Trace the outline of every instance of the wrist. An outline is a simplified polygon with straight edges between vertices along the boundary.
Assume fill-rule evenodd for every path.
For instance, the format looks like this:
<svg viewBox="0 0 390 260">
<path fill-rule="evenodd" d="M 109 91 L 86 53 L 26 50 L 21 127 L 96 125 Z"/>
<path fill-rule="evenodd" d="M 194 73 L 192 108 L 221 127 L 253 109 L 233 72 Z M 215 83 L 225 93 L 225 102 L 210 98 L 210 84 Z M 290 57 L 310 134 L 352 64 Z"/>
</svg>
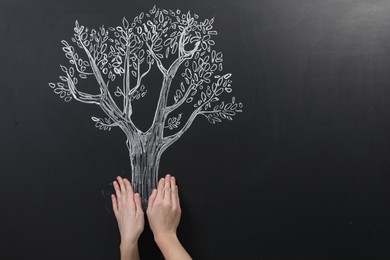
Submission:
<svg viewBox="0 0 390 260">
<path fill-rule="evenodd" d="M 120 247 L 121 251 L 122 249 L 133 248 L 138 246 L 138 239 L 121 239 Z"/>
<path fill-rule="evenodd" d="M 178 241 L 178 239 L 176 233 L 158 233 L 160 234 L 155 234 L 154 237 L 155 242 L 159 245 L 160 244 L 166 243 L 170 243 Z"/>
<path fill-rule="evenodd" d="M 136 259 L 134 260 L 138 259 L 139 260 L 138 250 L 138 246 L 136 242 L 135 244 L 133 243 L 129 244 L 123 243 L 121 241 L 120 248 L 120 252 L 121 260 L 127 260 L 132 259 L 130 260 Z"/>
<path fill-rule="evenodd" d="M 167 259 L 186 259 L 190 260 L 191 258 L 181 244 L 176 234 L 177 233 L 171 233 L 167 234 L 159 234 L 154 237 L 156 243 L 166 260 Z"/>
</svg>

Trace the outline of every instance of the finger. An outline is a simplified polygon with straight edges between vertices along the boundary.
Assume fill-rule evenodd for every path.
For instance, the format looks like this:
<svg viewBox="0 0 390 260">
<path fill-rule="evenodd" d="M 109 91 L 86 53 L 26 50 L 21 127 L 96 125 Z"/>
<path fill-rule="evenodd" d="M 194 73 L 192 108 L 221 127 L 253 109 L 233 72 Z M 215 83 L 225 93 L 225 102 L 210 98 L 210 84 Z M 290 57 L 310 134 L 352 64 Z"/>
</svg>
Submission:
<svg viewBox="0 0 390 260">
<path fill-rule="evenodd" d="M 179 186 L 175 185 L 173 197 L 175 198 L 173 198 L 175 202 L 175 206 L 180 208 L 180 204 L 179 193 L 178 187 Z"/>
<path fill-rule="evenodd" d="M 121 196 L 121 193 L 119 185 L 117 181 L 114 181 L 113 183 L 117 199 L 120 200 Z"/>
<path fill-rule="evenodd" d="M 126 188 L 126 192 L 127 190 L 130 194 L 134 195 L 134 192 L 132 186 L 130 182 L 127 178 L 124 178 L 123 181 Z"/>
<path fill-rule="evenodd" d="M 160 200 L 162 201 L 164 197 L 164 189 L 165 179 L 163 178 L 161 178 L 158 185 L 157 190 L 157 198 L 155 199 Z"/>
<path fill-rule="evenodd" d="M 113 182 L 116 195 L 117 206 L 119 210 L 122 206 L 122 201 L 121 203 L 122 198 L 120 189 L 119 185 L 117 181 L 115 181 Z"/>
<path fill-rule="evenodd" d="M 152 193 L 149 198 L 148 202 L 148 206 L 147 210 L 149 211 L 153 206 L 155 200 L 157 196 L 157 189 L 153 189 Z"/>
<path fill-rule="evenodd" d="M 126 188 L 122 178 L 119 176 L 117 178 L 120 188 L 121 192 L 125 192 L 126 190 Z"/>
<path fill-rule="evenodd" d="M 128 178 L 122 178 L 125 188 L 126 191 L 128 191 L 130 187 L 128 186 L 130 186 L 130 182 L 126 179 Z"/>
<path fill-rule="evenodd" d="M 171 178 L 171 188 L 173 192 L 175 190 L 173 189 L 176 185 L 176 179 L 173 175 Z"/>
<path fill-rule="evenodd" d="M 139 193 L 135 193 L 134 198 L 136 209 L 136 214 L 140 214 L 143 213 L 141 198 L 140 194 Z"/>
<path fill-rule="evenodd" d="M 111 194 L 112 204 L 113 210 L 116 217 L 117 217 L 118 211 L 118 206 L 116 196 L 113 194 Z"/>
<path fill-rule="evenodd" d="M 128 179 L 124 178 L 123 181 L 124 184 L 126 189 L 124 196 L 126 198 L 126 202 L 124 203 L 129 203 L 130 206 L 134 209 L 135 209 L 134 194 L 133 190 L 131 186 L 131 184 Z"/>
<path fill-rule="evenodd" d="M 172 177 L 173 179 L 171 183 L 172 187 L 172 200 L 175 206 L 179 208 L 180 208 L 180 206 L 179 191 L 178 186 L 176 182 L 176 178 L 174 177 Z"/>
<path fill-rule="evenodd" d="M 173 206 L 176 207 L 178 206 L 177 200 L 176 196 L 177 198 L 177 191 L 176 178 L 172 176 L 171 179 L 171 186 L 172 200 Z"/>
<path fill-rule="evenodd" d="M 165 178 L 164 191 L 164 201 L 171 202 L 171 177 L 168 173 Z"/>
</svg>

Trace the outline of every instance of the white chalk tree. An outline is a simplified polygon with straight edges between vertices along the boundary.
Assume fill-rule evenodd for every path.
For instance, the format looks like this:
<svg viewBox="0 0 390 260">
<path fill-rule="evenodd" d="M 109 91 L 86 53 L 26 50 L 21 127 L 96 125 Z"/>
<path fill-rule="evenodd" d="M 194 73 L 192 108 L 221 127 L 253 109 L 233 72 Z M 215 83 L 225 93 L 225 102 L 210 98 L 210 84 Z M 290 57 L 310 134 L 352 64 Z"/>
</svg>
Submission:
<svg viewBox="0 0 390 260">
<path fill-rule="evenodd" d="M 70 42 L 62 41 L 64 53 L 70 64 L 69 66 L 60 65 L 64 75 L 59 77 L 60 82 L 48 84 L 66 103 L 73 99 L 83 103 L 97 105 L 105 112 L 106 118 L 91 117 L 97 128 L 110 131 L 112 127 L 119 127 L 126 135 L 126 142 L 129 152 L 132 174 L 131 180 L 135 191 L 140 192 L 145 206 L 152 189 L 157 186 L 159 164 L 162 153 L 182 136 L 190 127 L 197 116 L 204 116 L 212 125 L 225 119 L 230 120 L 238 112 L 242 112 L 242 103 L 236 102 L 234 97 L 225 102 L 219 99 L 232 91 L 231 73 L 222 74 L 223 54 L 212 49 L 215 44 L 213 37 L 218 34 L 213 28 L 214 19 L 200 20 L 198 15 L 176 11 L 153 8 L 149 11 L 140 13 L 131 23 L 124 17 L 120 26 L 106 28 L 102 26 L 97 29 L 89 29 L 75 21 L 74 34 Z M 159 88 L 159 96 L 149 130 L 141 131 L 132 120 L 135 103 L 146 96 L 148 88 Z M 155 67 L 161 74 L 162 83 L 155 84 L 155 80 L 147 86 L 143 81 Z M 93 79 L 96 85 L 95 92 L 89 93 L 81 90 L 80 83 Z"/>
</svg>

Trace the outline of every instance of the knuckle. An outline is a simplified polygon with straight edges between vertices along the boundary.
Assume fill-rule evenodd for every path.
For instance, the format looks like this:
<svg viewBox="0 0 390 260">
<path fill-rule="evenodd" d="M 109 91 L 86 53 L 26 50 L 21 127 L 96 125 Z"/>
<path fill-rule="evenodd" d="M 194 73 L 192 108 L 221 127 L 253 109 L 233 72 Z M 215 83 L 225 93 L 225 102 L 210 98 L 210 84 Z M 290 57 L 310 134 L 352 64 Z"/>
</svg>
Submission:
<svg viewBox="0 0 390 260">
<path fill-rule="evenodd" d="M 164 206 L 167 207 L 171 207 L 171 202 L 168 200 L 164 200 L 163 203 Z"/>
</svg>

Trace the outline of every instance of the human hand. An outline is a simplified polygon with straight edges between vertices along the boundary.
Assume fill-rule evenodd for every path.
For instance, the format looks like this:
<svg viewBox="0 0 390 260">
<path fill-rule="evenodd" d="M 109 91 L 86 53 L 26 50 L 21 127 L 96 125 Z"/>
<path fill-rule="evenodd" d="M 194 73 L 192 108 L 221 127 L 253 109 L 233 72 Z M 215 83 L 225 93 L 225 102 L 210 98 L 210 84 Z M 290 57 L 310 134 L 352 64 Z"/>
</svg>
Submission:
<svg viewBox="0 0 390 260">
<path fill-rule="evenodd" d="M 165 178 L 160 179 L 157 189 L 154 189 L 149 199 L 147 211 L 147 215 L 151 229 L 154 235 L 154 238 L 165 259 L 170 260 L 191 260 L 191 258 L 180 242 L 177 236 L 176 231 L 180 221 L 181 213 L 180 202 L 179 200 L 178 189 L 175 178 L 167 174 Z"/>
<path fill-rule="evenodd" d="M 118 223 L 121 239 L 121 247 L 133 246 L 137 244 L 138 239 L 144 228 L 144 213 L 143 213 L 140 195 L 137 193 L 134 194 L 131 184 L 126 178 L 122 179 L 122 178 L 118 176 L 116 181 L 113 182 L 116 195 L 112 194 L 111 199 L 112 197 L 113 210 Z"/>
<path fill-rule="evenodd" d="M 154 235 L 155 240 L 176 237 L 176 231 L 180 221 L 181 211 L 177 185 L 175 177 L 168 175 L 164 178 L 160 178 L 157 189 L 154 189 L 149 199 L 147 211 L 147 216 L 149 221 L 150 227 Z"/>
</svg>

